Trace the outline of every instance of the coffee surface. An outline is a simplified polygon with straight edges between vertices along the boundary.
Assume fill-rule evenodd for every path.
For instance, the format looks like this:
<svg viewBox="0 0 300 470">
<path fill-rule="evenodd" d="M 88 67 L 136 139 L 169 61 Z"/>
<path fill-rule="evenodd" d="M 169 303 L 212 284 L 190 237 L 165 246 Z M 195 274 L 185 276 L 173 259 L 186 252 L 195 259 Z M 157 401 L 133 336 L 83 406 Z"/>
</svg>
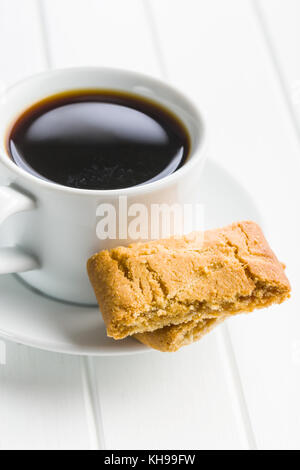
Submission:
<svg viewBox="0 0 300 470">
<path fill-rule="evenodd" d="M 8 137 L 8 148 L 12 159 L 20 167 L 40 178 L 65 186 L 90 190 L 104 190 L 125 188 L 155 181 L 173 173 L 183 165 L 188 155 L 190 146 L 188 133 L 178 118 L 160 105 L 134 95 L 113 91 L 89 90 L 56 95 L 36 104 L 22 114 L 14 125 Z"/>
</svg>

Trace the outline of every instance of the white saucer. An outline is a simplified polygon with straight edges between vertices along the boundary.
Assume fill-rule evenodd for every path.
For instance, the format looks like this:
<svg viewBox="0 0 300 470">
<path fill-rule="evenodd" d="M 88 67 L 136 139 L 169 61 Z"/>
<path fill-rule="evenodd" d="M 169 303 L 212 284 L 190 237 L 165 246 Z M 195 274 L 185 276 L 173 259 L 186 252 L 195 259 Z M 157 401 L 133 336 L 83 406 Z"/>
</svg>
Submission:
<svg viewBox="0 0 300 470">
<path fill-rule="evenodd" d="M 107 338 L 103 321 L 97 308 L 81 307 L 62 303 L 42 296 L 24 286 L 15 276 L 1 275 L 0 280 L 0 336 L 5 339 L 41 349 L 70 354 L 91 355 L 121 355 L 137 353 L 149 350 L 145 346 L 133 339 L 117 341 Z M 259 213 L 253 201 L 243 187 L 224 170 L 215 163 L 209 160 L 199 180 L 199 189 L 201 193 L 201 202 L 205 204 L 205 224 L 207 228 L 212 228 L 225 225 L 237 220 L 249 219 L 259 221 Z"/>
</svg>

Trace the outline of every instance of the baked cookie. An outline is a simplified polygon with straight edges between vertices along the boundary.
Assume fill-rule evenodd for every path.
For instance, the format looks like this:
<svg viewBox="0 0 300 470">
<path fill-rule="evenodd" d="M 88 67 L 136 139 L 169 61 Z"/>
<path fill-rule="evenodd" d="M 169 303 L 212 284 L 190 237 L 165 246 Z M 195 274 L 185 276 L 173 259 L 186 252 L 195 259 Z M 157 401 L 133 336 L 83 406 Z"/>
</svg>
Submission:
<svg viewBox="0 0 300 470">
<path fill-rule="evenodd" d="M 106 324 L 108 336 L 119 339 L 140 333 L 151 332 L 172 325 L 177 325 L 192 321 L 206 320 L 244 312 L 250 312 L 257 308 L 263 308 L 275 303 L 280 303 L 290 296 L 290 284 L 284 273 L 284 268 L 270 248 L 259 226 L 253 222 L 246 221 L 233 224 L 224 228 L 202 232 L 194 232 L 187 236 L 133 244 L 128 247 L 120 247 L 94 255 L 88 262 L 88 273 Z"/>
<path fill-rule="evenodd" d="M 193 321 L 194 320 L 178 325 L 173 325 L 151 332 L 142 333 L 135 335 L 135 338 L 144 344 L 154 349 L 164 352 L 175 352 L 183 346 L 186 346 L 201 339 L 205 335 L 225 320 L 228 317 L 225 315 L 218 318 L 213 318 L 205 320 Z"/>
</svg>

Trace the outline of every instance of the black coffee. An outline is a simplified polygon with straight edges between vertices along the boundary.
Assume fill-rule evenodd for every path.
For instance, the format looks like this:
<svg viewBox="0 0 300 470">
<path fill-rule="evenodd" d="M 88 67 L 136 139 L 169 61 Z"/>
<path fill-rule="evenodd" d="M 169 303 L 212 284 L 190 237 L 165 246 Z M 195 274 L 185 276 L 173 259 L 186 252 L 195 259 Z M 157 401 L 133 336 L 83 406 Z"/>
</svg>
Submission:
<svg viewBox="0 0 300 470">
<path fill-rule="evenodd" d="M 50 97 L 34 105 L 23 114 L 13 126 L 8 139 L 9 153 L 16 164 L 30 173 L 43 179 L 69 187 L 94 190 L 125 188 L 155 181 L 175 172 L 186 160 L 190 145 L 188 133 L 182 123 L 171 112 L 149 100 L 132 95 L 113 91 L 87 90 L 64 93 Z"/>
</svg>

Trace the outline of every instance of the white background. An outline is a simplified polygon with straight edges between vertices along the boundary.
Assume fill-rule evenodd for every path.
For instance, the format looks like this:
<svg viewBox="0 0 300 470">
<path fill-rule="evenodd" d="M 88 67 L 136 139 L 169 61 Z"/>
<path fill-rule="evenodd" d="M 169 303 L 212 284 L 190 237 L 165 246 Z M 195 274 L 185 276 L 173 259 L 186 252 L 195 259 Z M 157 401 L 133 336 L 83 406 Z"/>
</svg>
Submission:
<svg viewBox="0 0 300 470">
<path fill-rule="evenodd" d="M 105 65 L 128 68 L 163 78 L 185 90 L 206 113 L 211 136 L 212 154 L 219 164 L 228 169 L 250 192 L 262 213 L 271 243 L 280 258 L 286 262 L 293 289 L 293 298 L 284 305 L 233 320 L 198 343 L 173 355 L 155 353 L 119 358 L 78 358 L 43 352 L 7 342 L 7 365 L 0 365 L 0 449 L 161 449 L 239 449 L 300 448 L 300 276 L 299 272 L 300 132 L 300 0 L 0 0 L 0 80 L 7 85 L 33 73 L 50 68 L 78 65 Z"/>
</svg>

